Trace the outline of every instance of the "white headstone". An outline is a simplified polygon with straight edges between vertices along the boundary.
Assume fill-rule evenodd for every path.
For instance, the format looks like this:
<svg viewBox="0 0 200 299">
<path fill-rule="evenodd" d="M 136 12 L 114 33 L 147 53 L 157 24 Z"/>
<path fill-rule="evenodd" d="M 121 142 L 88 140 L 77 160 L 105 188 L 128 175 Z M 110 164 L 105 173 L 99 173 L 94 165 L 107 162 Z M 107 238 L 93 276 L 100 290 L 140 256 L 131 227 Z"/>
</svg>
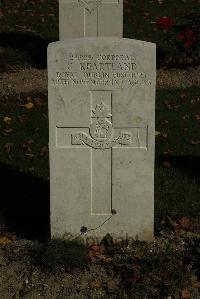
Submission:
<svg viewBox="0 0 200 299">
<path fill-rule="evenodd" d="M 123 0 L 59 0 L 59 20 L 60 40 L 64 40 L 68 38 L 89 37 L 91 36 L 95 37 L 100 36 L 111 36 L 122 37 L 123 33 Z"/>
<path fill-rule="evenodd" d="M 81 231 L 85 231 L 85 236 L 102 237 L 109 233 L 115 238 L 123 238 L 130 237 L 148 240 L 153 237 L 154 214 L 154 147 L 155 125 L 155 102 L 156 52 L 154 44 L 135 40 L 112 38 L 83 38 L 49 44 L 48 52 L 49 92 L 50 148 L 51 217 L 51 235 L 62 237 L 67 234 L 78 235 Z"/>
</svg>

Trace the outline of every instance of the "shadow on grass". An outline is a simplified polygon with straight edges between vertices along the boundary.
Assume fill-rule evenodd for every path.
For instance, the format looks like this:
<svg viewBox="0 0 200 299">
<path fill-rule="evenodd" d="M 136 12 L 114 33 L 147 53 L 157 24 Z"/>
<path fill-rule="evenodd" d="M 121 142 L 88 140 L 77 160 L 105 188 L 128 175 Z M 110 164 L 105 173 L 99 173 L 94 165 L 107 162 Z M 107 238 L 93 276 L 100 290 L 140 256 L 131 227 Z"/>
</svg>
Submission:
<svg viewBox="0 0 200 299">
<path fill-rule="evenodd" d="M 53 239 L 49 241 L 44 243 L 35 243 L 33 247 L 31 252 L 32 262 L 46 270 L 53 271 L 58 271 L 62 269 L 66 269 L 81 268 L 85 266 L 87 261 L 87 250 L 85 245 L 78 241 L 72 241 L 60 239 Z"/>
<path fill-rule="evenodd" d="M 0 212 L 5 220 L 5 224 L 8 229 L 15 232 L 19 236 L 31 239 L 35 239 L 43 241 L 48 239 L 50 235 L 50 224 L 49 187 L 49 183 L 33 176 L 33 175 L 20 172 L 21 170 L 13 169 L 7 164 L 0 164 L 1 197 L 0 204 Z"/>
<path fill-rule="evenodd" d="M 22 54 L 25 61 L 23 62 L 26 62 L 32 66 L 38 69 L 46 69 L 47 67 L 47 50 L 48 44 L 56 40 L 51 39 L 53 40 L 48 39 L 44 39 L 38 36 L 32 34 L 12 32 L 4 32 L 0 33 L 0 46 L 4 47 L 8 47 L 13 49 L 16 50 L 22 50 L 26 52 L 26 56 Z M 157 47 L 157 68 L 159 68 L 165 65 L 166 64 L 165 60 L 168 53 L 159 47 Z M 9 61 L 4 61 L 4 64 L 8 63 L 9 65 Z M 129 38 L 129 36 L 124 33 L 125 37 Z"/>
<path fill-rule="evenodd" d="M 18 50 L 22 50 L 26 52 L 33 62 L 32 66 L 37 68 L 39 69 L 43 69 L 47 67 L 47 50 L 48 44 L 52 42 L 53 40 L 48 39 L 44 39 L 38 36 L 31 34 L 24 33 L 8 32 L 4 32 L 0 33 L 0 46 L 13 48 L 14 49 Z"/>
<path fill-rule="evenodd" d="M 195 179 L 200 180 L 200 157 L 188 156 L 167 156 L 169 157 L 164 156 L 160 156 L 160 162 L 163 163 L 164 161 L 168 161 L 174 168 L 177 168 L 183 172 L 188 176 Z"/>
</svg>

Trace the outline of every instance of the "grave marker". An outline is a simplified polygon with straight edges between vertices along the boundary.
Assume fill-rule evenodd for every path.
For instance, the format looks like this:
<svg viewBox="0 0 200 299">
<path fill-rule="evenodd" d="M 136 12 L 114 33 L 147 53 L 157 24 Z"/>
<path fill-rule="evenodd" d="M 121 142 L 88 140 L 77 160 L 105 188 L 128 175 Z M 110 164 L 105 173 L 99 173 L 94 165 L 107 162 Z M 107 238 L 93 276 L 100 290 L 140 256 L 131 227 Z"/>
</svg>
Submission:
<svg viewBox="0 0 200 299">
<path fill-rule="evenodd" d="M 93 37 L 102 36 L 113 36 L 122 37 L 123 31 L 123 0 L 60 0 L 59 5 L 59 20 L 60 36 L 60 40 L 64 40 L 67 38 L 86 37 L 95 36 Z"/>
<path fill-rule="evenodd" d="M 84 227 L 86 237 L 92 236 L 100 238 L 109 233 L 116 238 L 122 238 L 131 237 L 149 240 L 153 237 L 154 209 L 154 169 L 155 103 L 155 44 L 133 40 L 114 38 L 84 38 L 50 44 L 48 51 L 49 87 L 50 155 L 51 201 L 51 235 L 62 237 L 67 234 L 78 235 Z"/>
</svg>

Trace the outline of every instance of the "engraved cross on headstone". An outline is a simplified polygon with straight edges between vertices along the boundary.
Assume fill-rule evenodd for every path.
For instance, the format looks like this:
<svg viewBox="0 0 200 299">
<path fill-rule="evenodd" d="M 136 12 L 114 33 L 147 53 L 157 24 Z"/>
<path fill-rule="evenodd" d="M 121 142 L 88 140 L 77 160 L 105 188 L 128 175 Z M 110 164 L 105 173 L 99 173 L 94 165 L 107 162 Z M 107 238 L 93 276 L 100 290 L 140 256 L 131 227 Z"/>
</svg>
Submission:
<svg viewBox="0 0 200 299">
<path fill-rule="evenodd" d="M 79 3 L 83 6 L 84 12 L 84 35 L 85 37 L 94 36 L 99 36 L 99 10 L 102 5 L 109 4 L 119 4 L 119 1 L 117 0 L 78 0 Z"/>
<path fill-rule="evenodd" d="M 94 36 L 92 37 L 105 36 L 115 36 L 122 37 L 123 23 L 123 0 L 60 0 L 60 14 L 59 18 L 60 22 L 60 39 L 62 40 L 68 38 L 83 37 L 87 37 Z"/>
<path fill-rule="evenodd" d="M 116 149 L 129 149 L 138 148 L 147 150 L 147 132 L 148 128 L 146 126 L 140 127 L 113 127 L 113 106 L 112 91 L 90 91 L 90 106 L 91 116 L 88 115 L 89 124 L 88 127 L 56 127 L 56 148 L 88 148 L 90 151 L 90 171 L 91 193 L 89 196 L 91 197 L 91 215 L 111 215 L 114 208 L 114 204 L 112 201 L 112 187 L 113 183 L 112 179 L 113 167 L 113 156 Z"/>
</svg>

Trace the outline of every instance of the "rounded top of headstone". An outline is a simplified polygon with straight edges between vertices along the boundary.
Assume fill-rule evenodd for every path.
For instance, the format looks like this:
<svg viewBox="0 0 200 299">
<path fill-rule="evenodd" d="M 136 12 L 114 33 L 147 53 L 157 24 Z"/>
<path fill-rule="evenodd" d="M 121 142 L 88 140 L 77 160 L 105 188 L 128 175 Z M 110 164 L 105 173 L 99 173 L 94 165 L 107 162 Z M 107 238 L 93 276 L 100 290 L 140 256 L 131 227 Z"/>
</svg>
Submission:
<svg viewBox="0 0 200 299">
<path fill-rule="evenodd" d="M 110 45 L 113 44 L 114 48 L 122 44 L 125 46 L 128 45 L 146 47 L 152 48 L 156 49 L 156 44 L 154 43 L 138 40 L 125 38 L 109 37 L 86 37 L 84 38 L 78 38 L 68 39 L 51 43 L 48 46 L 48 51 L 52 49 L 54 49 L 62 47 L 66 47 L 66 46 L 79 44 L 84 45 L 102 46 L 108 44 Z"/>
</svg>

